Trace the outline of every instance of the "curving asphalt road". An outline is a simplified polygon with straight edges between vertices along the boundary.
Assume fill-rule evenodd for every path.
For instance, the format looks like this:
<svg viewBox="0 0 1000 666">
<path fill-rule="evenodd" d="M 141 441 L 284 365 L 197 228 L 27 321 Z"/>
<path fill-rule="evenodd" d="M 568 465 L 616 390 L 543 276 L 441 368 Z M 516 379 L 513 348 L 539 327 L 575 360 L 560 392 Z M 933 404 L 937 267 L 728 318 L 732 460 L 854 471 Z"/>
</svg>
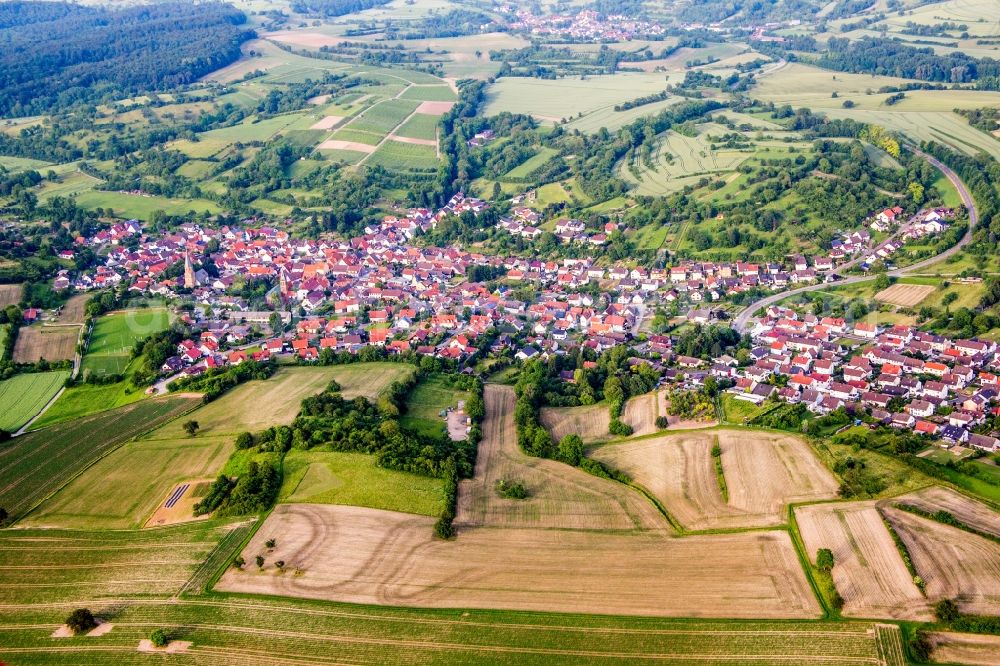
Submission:
<svg viewBox="0 0 1000 666">
<path fill-rule="evenodd" d="M 925 159 L 933 166 L 943 173 L 956 188 L 969 215 L 969 223 L 964 235 L 956 244 L 939 254 L 923 260 L 909 266 L 887 272 L 892 277 L 900 277 L 951 257 L 971 241 L 973 232 L 978 220 L 978 213 L 972 195 L 955 172 L 935 158 L 912 146 L 907 146 L 908 150 Z M 871 280 L 873 276 L 854 276 L 828 282 L 822 282 L 769 295 L 752 303 L 739 313 L 733 323 L 733 327 L 741 333 L 745 332 L 754 312 L 772 305 L 793 295 L 863 282 Z"/>
</svg>

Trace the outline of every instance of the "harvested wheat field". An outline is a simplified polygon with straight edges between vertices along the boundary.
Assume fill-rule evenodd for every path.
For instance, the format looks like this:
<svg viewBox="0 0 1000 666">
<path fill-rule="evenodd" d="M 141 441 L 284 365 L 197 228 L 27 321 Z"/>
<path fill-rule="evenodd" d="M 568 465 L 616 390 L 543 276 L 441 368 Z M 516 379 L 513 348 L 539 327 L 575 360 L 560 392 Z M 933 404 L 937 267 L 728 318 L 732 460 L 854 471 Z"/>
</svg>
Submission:
<svg viewBox="0 0 1000 666">
<path fill-rule="evenodd" d="M 932 646 L 932 661 L 940 663 L 944 662 L 974 666 L 996 666 L 1000 661 L 1000 636 L 944 632 L 928 632 L 926 635 Z"/>
<path fill-rule="evenodd" d="M 929 604 L 914 583 L 874 502 L 870 501 L 833 504 L 821 504 L 796 508 L 795 513 L 807 554 L 814 563 L 818 548 L 829 548 L 833 553 L 835 564 L 832 573 L 835 586 L 844 600 L 843 614 L 847 616 L 928 621 L 933 619 Z"/>
<path fill-rule="evenodd" d="M 72 359 L 76 351 L 80 330 L 79 326 L 46 326 L 36 325 L 21 328 L 16 339 L 13 354 L 13 360 L 18 363 L 34 363 L 43 358 L 48 361 L 58 361 Z"/>
<path fill-rule="evenodd" d="M 86 305 L 89 299 L 88 294 L 78 294 L 68 299 L 61 309 L 56 321 L 59 325 L 84 324 Z"/>
<path fill-rule="evenodd" d="M 13 304 L 17 304 L 20 300 L 22 291 L 22 284 L 0 284 L 0 308 L 6 307 Z"/>
<path fill-rule="evenodd" d="M 907 504 L 928 512 L 945 511 L 951 514 L 958 520 L 975 529 L 1000 537 L 1000 516 L 988 506 L 951 489 L 939 486 L 933 486 L 883 503 L 884 505 Z"/>
<path fill-rule="evenodd" d="M 912 307 L 918 304 L 928 296 L 935 291 L 935 287 L 931 285 L 903 284 L 895 284 L 875 294 L 875 300 L 903 307 Z"/>
<path fill-rule="evenodd" d="M 755 431 L 718 430 L 714 431 L 693 431 L 599 447 L 591 453 L 592 457 L 624 472 L 659 500 L 670 514 L 684 527 L 693 530 L 780 525 L 785 522 L 787 504 L 836 497 L 837 483 L 804 441 L 796 437 Z M 728 498 L 724 500 L 711 450 L 717 442 L 722 450 L 721 460 Z"/>
<path fill-rule="evenodd" d="M 668 529 L 666 522 L 654 506 L 638 493 L 622 484 L 593 476 L 583 471 L 556 461 L 527 456 L 517 446 L 514 419 L 515 395 L 510 387 L 488 384 L 485 388 L 486 417 L 483 424 L 483 438 L 479 445 L 473 479 L 463 480 L 460 484 L 456 525 L 460 528 L 476 526 L 596 529 Z M 524 483 L 530 495 L 526 500 L 504 499 L 495 490 L 496 483 L 502 479 Z"/>
<path fill-rule="evenodd" d="M 253 567 L 228 570 L 215 588 L 224 591 L 286 595 L 357 603 L 446 608 L 482 608 L 658 616 L 776 618 L 813 618 L 820 612 L 786 532 L 763 532 L 672 538 L 662 531 L 616 534 L 581 531 L 479 528 L 463 531 L 456 540 L 444 541 L 433 537 L 434 518 L 365 508 L 327 505 L 278 505 L 242 553 L 249 563 L 260 553 L 267 558 L 262 572 Z M 284 560 L 284 574 L 270 563 Z M 276 539 L 274 550 L 265 549 L 264 542 Z"/>
<path fill-rule="evenodd" d="M 436 147 L 437 147 L 437 139 L 423 139 L 393 135 L 391 137 L 390 136 L 390 140 L 395 142 Z"/>
<path fill-rule="evenodd" d="M 316 130 L 328 130 L 333 128 L 339 124 L 345 118 L 342 116 L 326 116 L 313 124 L 309 129 Z"/>
<path fill-rule="evenodd" d="M 439 116 L 444 114 L 451 110 L 455 103 L 452 101 L 422 101 L 416 109 L 414 113 Z"/>
<path fill-rule="evenodd" d="M 886 506 L 883 512 L 907 548 L 916 571 L 925 580 L 927 597 L 934 602 L 947 598 L 955 599 L 964 612 L 987 615 L 1000 615 L 1000 544 L 961 529 Z"/>
<path fill-rule="evenodd" d="M 355 142 L 331 139 L 324 141 L 317 146 L 317 150 L 346 150 L 367 153 L 371 153 L 375 152 L 376 146 Z"/>
<path fill-rule="evenodd" d="M 543 407 L 540 412 L 540 421 L 556 442 L 569 434 L 578 434 L 585 443 L 605 441 L 616 438 L 609 433 L 610 415 L 606 403 L 575 407 Z M 658 415 L 658 394 L 648 393 L 628 399 L 623 409 L 621 420 L 633 428 L 633 435 L 642 435 L 651 434 L 656 431 L 655 420 Z"/>
</svg>

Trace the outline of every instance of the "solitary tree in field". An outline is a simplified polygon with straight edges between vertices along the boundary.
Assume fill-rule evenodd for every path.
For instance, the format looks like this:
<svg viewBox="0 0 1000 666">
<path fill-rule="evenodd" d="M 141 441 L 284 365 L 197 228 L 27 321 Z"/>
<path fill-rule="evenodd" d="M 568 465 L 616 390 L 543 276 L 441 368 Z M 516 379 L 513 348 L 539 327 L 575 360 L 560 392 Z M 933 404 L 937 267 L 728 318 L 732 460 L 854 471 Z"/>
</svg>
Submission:
<svg viewBox="0 0 1000 666">
<path fill-rule="evenodd" d="M 182 427 L 185 431 L 190 437 L 194 437 L 200 426 L 198 422 L 194 420 L 189 420 L 184 423 Z"/>
<path fill-rule="evenodd" d="M 76 634 L 85 633 L 97 627 L 97 623 L 91 611 L 85 608 L 81 608 L 73 611 L 66 620 L 66 625 Z"/>
<path fill-rule="evenodd" d="M 265 547 L 270 549 L 275 547 L 276 543 L 276 539 L 272 538 L 265 541 Z"/>
<path fill-rule="evenodd" d="M 0 526 L 2 526 L 8 521 L 9 515 L 6 509 L 0 506 Z"/>
<path fill-rule="evenodd" d="M 823 571 L 827 572 L 831 571 L 834 566 L 834 558 L 831 550 L 826 548 L 822 548 L 817 551 L 816 563 L 817 561 L 817 568 Z"/>
<path fill-rule="evenodd" d="M 275 562 L 275 567 L 281 571 L 283 571 L 285 564 L 284 560 L 279 560 Z"/>
<path fill-rule="evenodd" d="M 239 555 L 234 558 L 232 563 L 235 568 L 242 569 L 245 564 L 245 559 Z"/>
<path fill-rule="evenodd" d="M 161 648 L 166 646 L 169 642 L 167 634 L 161 629 L 156 629 L 150 636 L 150 642 L 156 647 Z"/>
<path fill-rule="evenodd" d="M 258 569 L 262 569 L 264 565 L 265 560 L 263 556 L 259 555 L 255 559 Z"/>
</svg>

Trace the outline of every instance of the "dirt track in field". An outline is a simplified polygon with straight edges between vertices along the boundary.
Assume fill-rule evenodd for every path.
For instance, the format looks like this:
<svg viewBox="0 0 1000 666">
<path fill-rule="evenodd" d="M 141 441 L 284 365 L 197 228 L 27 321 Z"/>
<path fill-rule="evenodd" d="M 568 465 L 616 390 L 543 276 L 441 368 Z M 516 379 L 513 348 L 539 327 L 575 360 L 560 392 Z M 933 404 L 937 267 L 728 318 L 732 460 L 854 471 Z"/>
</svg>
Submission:
<svg viewBox="0 0 1000 666">
<path fill-rule="evenodd" d="M 455 540 L 441 541 L 432 535 L 433 518 L 364 508 L 326 505 L 278 505 L 242 553 L 251 564 L 258 554 L 266 555 L 264 571 L 250 564 L 242 571 L 229 569 L 215 588 L 223 591 L 273 594 L 361 603 L 444 608 L 487 608 L 661 616 L 773 618 L 811 618 L 820 613 L 786 532 L 757 532 L 673 538 L 663 531 L 621 533 L 569 530 L 475 528 L 463 530 Z M 269 552 L 263 542 L 275 537 L 277 546 Z M 284 574 L 273 567 L 276 560 L 285 561 Z"/>
<path fill-rule="evenodd" d="M 932 616 L 929 604 L 915 585 L 881 517 L 874 501 L 812 505 L 797 508 L 795 512 L 807 554 L 815 564 L 817 549 L 828 548 L 833 552 L 835 563 L 832 573 L 835 586 L 844 600 L 843 615 L 850 617 L 883 618 L 930 621 Z"/>
<path fill-rule="evenodd" d="M 916 570 L 926 583 L 926 596 L 934 602 L 947 598 L 956 599 L 963 612 L 986 615 L 1000 615 L 1000 544 L 966 531 L 887 506 L 883 511 L 907 547 Z"/>
<path fill-rule="evenodd" d="M 474 478 L 461 481 L 455 526 L 460 529 L 475 526 L 596 529 L 632 529 L 639 528 L 668 529 L 666 521 L 653 505 L 635 491 L 619 483 L 599 478 L 559 462 L 528 456 L 518 449 L 514 419 L 515 396 L 511 387 L 487 385 L 485 389 L 486 418 L 483 424 L 483 438 L 479 446 Z M 531 496 L 525 500 L 504 499 L 496 493 L 495 485 L 501 479 L 523 482 Z"/>
<path fill-rule="evenodd" d="M 770 526 L 785 523 L 787 504 L 836 497 L 837 483 L 804 441 L 796 437 L 751 431 L 719 430 L 701 432 L 693 431 L 599 447 L 591 453 L 594 458 L 624 472 L 656 497 L 680 524 L 690 530 Z M 722 450 L 721 460 L 728 493 L 728 501 L 723 498 L 711 451 L 717 442 Z"/>
</svg>

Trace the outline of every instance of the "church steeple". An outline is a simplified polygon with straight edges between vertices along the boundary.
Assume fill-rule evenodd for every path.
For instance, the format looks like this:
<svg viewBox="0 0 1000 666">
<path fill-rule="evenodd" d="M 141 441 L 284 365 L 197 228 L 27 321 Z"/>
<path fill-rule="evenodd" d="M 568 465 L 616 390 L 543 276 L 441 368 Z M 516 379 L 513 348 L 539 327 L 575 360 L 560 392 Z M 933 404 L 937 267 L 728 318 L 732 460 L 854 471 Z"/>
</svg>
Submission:
<svg viewBox="0 0 1000 666">
<path fill-rule="evenodd" d="M 192 289 L 197 286 L 194 270 L 190 258 L 189 251 L 185 251 L 184 287 L 188 289 Z"/>
</svg>

